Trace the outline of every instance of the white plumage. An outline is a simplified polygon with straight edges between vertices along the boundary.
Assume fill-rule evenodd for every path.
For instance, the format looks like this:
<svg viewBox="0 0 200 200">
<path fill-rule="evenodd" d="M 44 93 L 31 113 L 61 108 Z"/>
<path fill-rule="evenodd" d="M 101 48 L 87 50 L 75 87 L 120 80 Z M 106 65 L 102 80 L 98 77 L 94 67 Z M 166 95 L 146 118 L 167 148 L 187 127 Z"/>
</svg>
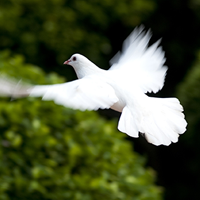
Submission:
<svg viewBox="0 0 200 200">
<path fill-rule="evenodd" d="M 140 132 L 144 134 L 147 141 L 155 145 L 168 145 L 172 142 L 177 142 L 179 135 L 186 131 L 187 121 L 184 119 L 183 108 L 177 98 L 157 98 L 149 97 L 144 93 L 149 92 L 158 92 L 163 86 L 167 68 L 164 64 L 165 60 L 164 53 L 159 45 L 159 41 L 148 48 L 148 45 L 151 35 L 149 31 L 145 33 L 142 26 L 134 30 L 124 42 L 122 53 L 118 53 L 111 61 L 111 67 L 108 71 L 99 68 L 85 57 L 79 54 L 72 55 L 70 59 L 63 63 L 72 66 L 77 74 L 78 80 L 66 83 L 60 84 L 41 86 L 40 85 L 23 87 L 16 86 L 16 83 L 3 79 L 0 80 L 0 94 L 6 96 L 20 97 L 23 96 L 33 96 L 35 97 L 42 96 L 43 100 L 52 100 L 56 103 L 64 106 L 82 110 L 93 110 L 110 108 L 122 113 L 118 125 L 119 130 L 133 137 L 138 137 Z"/>
</svg>

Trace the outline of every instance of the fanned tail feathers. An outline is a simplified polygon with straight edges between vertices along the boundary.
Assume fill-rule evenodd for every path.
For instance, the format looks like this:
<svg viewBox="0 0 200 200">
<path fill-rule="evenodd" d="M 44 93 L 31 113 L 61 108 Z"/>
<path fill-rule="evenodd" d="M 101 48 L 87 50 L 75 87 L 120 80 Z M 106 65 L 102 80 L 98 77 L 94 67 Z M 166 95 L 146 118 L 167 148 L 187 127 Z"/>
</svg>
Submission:
<svg viewBox="0 0 200 200">
<path fill-rule="evenodd" d="M 132 137 L 136 137 L 140 136 L 138 134 L 138 127 L 136 119 L 129 108 L 126 105 L 123 110 L 119 121 L 118 128 L 120 131 L 125 133 Z"/>
<path fill-rule="evenodd" d="M 183 108 L 177 98 L 156 98 L 148 97 L 148 101 L 147 104 L 149 109 L 146 112 L 146 106 L 144 110 L 139 110 L 139 114 L 134 113 L 127 107 L 125 107 L 122 113 L 119 123 L 118 127 L 120 131 L 124 132 L 133 137 L 138 137 L 138 131 L 143 133 L 148 142 L 157 145 L 170 145 L 172 141 L 174 143 L 178 141 L 179 134 L 183 134 L 186 130 L 187 123 L 182 112 Z"/>
</svg>

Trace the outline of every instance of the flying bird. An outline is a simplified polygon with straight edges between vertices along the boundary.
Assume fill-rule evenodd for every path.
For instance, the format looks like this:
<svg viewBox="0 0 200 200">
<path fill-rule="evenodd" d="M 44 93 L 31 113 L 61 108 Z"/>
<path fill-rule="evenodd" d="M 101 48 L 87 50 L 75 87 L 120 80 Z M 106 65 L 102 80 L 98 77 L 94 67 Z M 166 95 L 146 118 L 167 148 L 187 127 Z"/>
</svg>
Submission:
<svg viewBox="0 0 200 200">
<path fill-rule="evenodd" d="M 121 113 L 117 128 L 122 132 L 132 137 L 138 138 L 141 132 L 148 142 L 157 145 L 169 145 L 178 141 L 179 134 L 183 134 L 186 130 L 187 123 L 183 113 L 183 108 L 177 98 L 160 98 L 150 97 L 145 94 L 151 92 L 155 93 L 162 89 L 164 84 L 167 68 L 165 65 L 165 55 L 160 45 L 160 40 L 149 47 L 149 41 L 151 37 L 150 31 L 145 32 L 143 27 L 141 26 L 134 29 L 134 30 L 123 43 L 122 52 L 118 52 L 110 62 L 111 66 L 109 70 L 101 69 L 84 56 L 77 53 L 71 56 L 68 60 L 63 63 L 66 65 L 71 65 L 75 71 L 78 79 L 70 82 L 60 84 L 46 85 L 25 86 L 14 82 L 4 78 L 0 78 L 0 95 L 5 96 L 9 96 L 16 98 L 28 96 L 39 97 L 41 96 L 43 100 L 52 100 L 57 104 L 75 109 L 86 110 L 108 109 L 110 108 Z"/>
</svg>

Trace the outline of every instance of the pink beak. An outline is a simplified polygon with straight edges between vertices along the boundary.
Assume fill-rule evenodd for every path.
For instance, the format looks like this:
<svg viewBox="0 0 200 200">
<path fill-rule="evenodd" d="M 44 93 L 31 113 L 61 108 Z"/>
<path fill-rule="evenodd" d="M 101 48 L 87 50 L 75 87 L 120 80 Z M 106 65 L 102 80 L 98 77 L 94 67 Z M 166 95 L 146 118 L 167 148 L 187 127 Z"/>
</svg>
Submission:
<svg viewBox="0 0 200 200">
<path fill-rule="evenodd" d="M 63 63 L 64 65 L 68 65 L 71 61 L 72 60 L 68 60 Z"/>
</svg>

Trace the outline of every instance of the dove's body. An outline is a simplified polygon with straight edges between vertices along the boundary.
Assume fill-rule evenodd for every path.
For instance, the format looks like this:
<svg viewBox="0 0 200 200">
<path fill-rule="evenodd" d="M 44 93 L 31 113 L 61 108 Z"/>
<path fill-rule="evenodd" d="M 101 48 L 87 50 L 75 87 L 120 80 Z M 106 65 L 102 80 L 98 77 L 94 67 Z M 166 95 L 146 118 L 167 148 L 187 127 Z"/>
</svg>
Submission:
<svg viewBox="0 0 200 200">
<path fill-rule="evenodd" d="M 76 72 L 78 77 L 84 80 L 88 78 L 94 82 L 99 82 L 105 83 L 112 87 L 114 91 L 112 99 L 118 99 L 115 103 L 110 106 L 110 108 L 119 112 L 122 112 L 118 126 L 119 130 L 133 137 L 138 137 L 140 132 L 145 134 L 146 139 L 151 143 L 158 145 L 163 144 L 168 145 L 172 142 L 177 142 L 179 135 L 185 132 L 187 124 L 182 113 L 183 109 L 179 102 L 177 98 L 156 98 L 148 97 L 144 92 L 141 87 L 137 85 L 138 78 L 131 73 L 132 68 L 124 72 L 123 70 L 117 69 L 103 70 L 94 65 L 91 61 L 87 60 L 84 65 L 83 63 L 81 68 L 77 70 L 76 65 L 72 65 Z M 157 74 L 163 73 L 163 77 L 164 77 L 166 69 L 158 68 Z M 74 54 L 71 58 L 76 57 L 77 60 L 82 59 L 82 55 Z M 89 65 L 91 70 L 83 76 L 79 75 L 87 71 Z M 162 82 L 159 81 L 162 87 L 164 80 L 163 78 Z M 127 78 L 123 79 L 123 74 Z M 157 84 L 156 87 L 159 88 Z"/>
<path fill-rule="evenodd" d="M 167 68 L 163 65 L 165 61 L 164 54 L 158 46 L 158 42 L 148 48 L 147 47 L 150 37 L 149 31 L 147 34 L 143 34 L 143 29 L 139 28 L 134 31 L 124 42 L 123 51 L 121 55 L 117 54 L 112 60 L 112 67 L 108 70 L 104 70 L 99 68 L 85 57 L 79 54 L 74 54 L 69 60 L 64 63 L 73 66 L 79 80 L 61 84 L 42 86 L 36 86 L 30 87 L 27 91 L 23 88 L 18 91 L 15 90 L 7 84 L 8 91 L 7 95 L 20 97 L 25 95 L 36 96 L 42 96 L 44 100 L 54 100 L 55 103 L 76 109 L 87 110 L 93 110 L 109 108 L 122 113 L 118 125 L 119 130 L 133 137 L 138 137 L 140 132 L 144 134 L 148 142 L 157 145 L 168 145 L 172 142 L 177 142 L 179 135 L 185 132 L 187 123 L 184 118 L 183 109 L 177 98 L 155 98 L 149 97 L 144 93 L 149 92 L 158 92 L 163 86 Z M 0 93 L 5 94 L 5 89 L 0 89 Z"/>
</svg>

